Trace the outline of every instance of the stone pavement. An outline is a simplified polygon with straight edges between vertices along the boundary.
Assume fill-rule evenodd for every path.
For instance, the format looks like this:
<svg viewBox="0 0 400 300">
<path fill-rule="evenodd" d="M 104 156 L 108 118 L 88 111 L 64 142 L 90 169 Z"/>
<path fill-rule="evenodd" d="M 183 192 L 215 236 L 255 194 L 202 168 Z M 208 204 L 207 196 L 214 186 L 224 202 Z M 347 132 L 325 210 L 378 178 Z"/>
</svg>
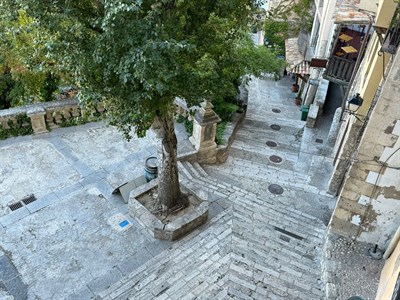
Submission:
<svg viewBox="0 0 400 300">
<path fill-rule="evenodd" d="M 10 295 L 16 299 L 89 299 L 93 297 L 109 299 L 226 299 L 323 299 L 320 269 L 325 228 L 336 199 L 324 192 L 331 169 L 331 159 L 324 156 L 325 144 L 317 143 L 316 139 L 326 139 L 327 131 L 304 128 L 298 107 L 294 105 L 294 94 L 290 92 L 291 79 L 286 77 L 279 81 L 268 79 L 253 80 L 250 85 L 249 106 L 245 126 L 239 132 L 227 162 L 221 165 L 205 166 L 184 162 L 179 164 L 182 182 L 199 191 L 210 203 L 210 214 L 208 223 L 176 243 L 155 240 L 133 219 L 127 214 L 127 206 L 120 196 L 111 194 L 115 187 L 142 174 L 145 159 L 156 152 L 154 136 L 150 131 L 146 139 L 137 139 L 127 142 L 112 128 L 99 123 L 70 128 L 61 128 L 42 136 L 13 138 L 0 143 L 0 297 Z M 178 125 L 179 153 L 193 150 L 183 128 Z M 11 212 L 7 205 L 32 194 L 36 195 L 37 200 Z M 128 219 L 129 225 L 118 228 L 118 221 Z M 272 124 L 281 126 L 280 130 L 271 129 Z"/>
<path fill-rule="evenodd" d="M 197 230 L 151 260 L 143 266 L 98 295 L 98 299 L 196 299 L 223 299 L 227 298 L 240 299 L 323 299 L 319 270 L 324 231 L 323 223 L 316 218 L 281 205 L 266 197 L 260 197 L 252 193 L 206 175 L 199 165 L 181 162 L 180 167 L 184 174 L 183 183 L 194 189 L 200 189 L 209 196 L 209 201 L 213 203 L 225 203 L 229 205 L 228 209 L 214 217 L 206 227 Z"/>
<path fill-rule="evenodd" d="M 6 290 L 17 299 L 50 299 L 88 299 L 114 281 L 126 275 L 169 246 L 169 242 L 153 240 L 144 229 L 127 214 L 127 206 L 119 195 L 112 195 L 112 191 L 121 184 L 143 174 L 145 159 L 156 152 L 154 134 L 150 132 L 145 139 L 134 138 L 128 144 L 116 130 L 98 123 L 77 127 L 61 128 L 44 135 L 12 138 L 0 142 L 0 237 L 0 289 Z M 193 149 L 182 126 L 178 125 L 179 148 L 181 152 Z M 37 200 L 14 211 L 8 209 L 8 204 L 14 203 L 34 193 Z M 113 217 L 120 215 L 131 223 L 122 231 L 116 230 L 112 223 Z"/>
</svg>

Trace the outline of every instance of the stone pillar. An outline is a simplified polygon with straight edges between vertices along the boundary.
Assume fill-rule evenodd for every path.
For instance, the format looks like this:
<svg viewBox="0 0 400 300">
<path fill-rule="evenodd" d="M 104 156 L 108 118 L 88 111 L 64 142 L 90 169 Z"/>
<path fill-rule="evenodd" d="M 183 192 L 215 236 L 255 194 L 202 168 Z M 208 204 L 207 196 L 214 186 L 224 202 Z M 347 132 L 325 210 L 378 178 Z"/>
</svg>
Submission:
<svg viewBox="0 0 400 300">
<path fill-rule="evenodd" d="M 32 127 L 34 134 L 39 134 L 48 132 L 47 128 L 46 127 L 45 117 L 46 113 L 45 109 L 41 106 L 35 106 L 28 109 L 27 114 L 31 121 Z"/>
<path fill-rule="evenodd" d="M 212 110 L 213 106 L 209 100 L 207 100 L 203 102 L 202 101 L 200 109 L 196 113 L 194 117 L 193 124 L 193 134 L 189 139 L 195 147 L 198 152 L 198 158 L 199 162 L 206 163 L 215 163 L 216 161 L 217 146 L 215 142 L 216 130 L 217 123 L 221 121 L 217 114 Z"/>
</svg>

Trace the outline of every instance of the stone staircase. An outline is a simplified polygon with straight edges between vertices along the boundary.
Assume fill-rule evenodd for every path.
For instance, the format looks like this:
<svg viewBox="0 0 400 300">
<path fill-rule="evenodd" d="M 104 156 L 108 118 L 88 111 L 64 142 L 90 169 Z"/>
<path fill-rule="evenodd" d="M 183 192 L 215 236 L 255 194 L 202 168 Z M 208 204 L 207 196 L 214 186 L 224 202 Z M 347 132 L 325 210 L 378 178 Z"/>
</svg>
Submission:
<svg viewBox="0 0 400 300">
<path fill-rule="evenodd" d="M 205 166 L 207 173 L 219 178 L 223 177 L 227 181 L 246 190 L 252 191 L 260 196 L 272 197 L 283 205 L 292 207 L 317 217 L 327 223 L 334 205 L 334 198 L 323 190 L 325 182 L 320 179 L 327 177 L 324 173 L 327 163 L 323 157 L 301 152 L 301 137 L 304 126 L 304 121 L 279 118 L 271 109 L 265 107 L 265 114 L 261 116 L 259 112 L 253 108 L 247 115 L 244 125 L 237 134 L 231 148 L 227 162 L 222 165 Z M 279 184 L 284 190 L 283 195 L 272 195 L 268 188 L 272 184 Z M 281 130 L 275 130 L 270 127 L 275 124 L 280 126 Z M 276 143 L 275 147 L 266 144 L 272 142 Z"/>
<path fill-rule="evenodd" d="M 293 208 L 284 206 L 265 194 L 256 194 L 212 176 L 207 175 L 206 171 L 197 163 L 179 162 L 181 181 L 191 189 L 201 191 L 210 202 L 224 201 L 226 208 L 201 228 L 190 234 L 145 264 L 104 291 L 97 295 L 97 299 L 250 299 L 323 299 L 320 281 L 320 260 L 325 227 L 319 219 Z"/>
</svg>

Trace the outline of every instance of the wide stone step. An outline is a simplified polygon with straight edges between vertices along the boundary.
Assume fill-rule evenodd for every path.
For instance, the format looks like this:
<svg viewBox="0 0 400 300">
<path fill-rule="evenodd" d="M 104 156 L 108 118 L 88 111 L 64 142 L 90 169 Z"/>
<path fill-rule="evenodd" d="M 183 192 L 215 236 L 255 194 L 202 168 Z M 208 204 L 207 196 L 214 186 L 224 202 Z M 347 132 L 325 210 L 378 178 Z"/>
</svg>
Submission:
<svg viewBox="0 0 400 300">
<path fill-rule="evenodd" d="M 170 249 L 166 250 L 157 256 L 150 260 L 144 265 L 122 279 L 106 290 L 97 295 L 97 299 L 159 299 L 176 299 L 177 293 L 182 293 L 183 296 L 192 292 L 193 298 L 203 292 L 210 291 L 211 286 L 217 283 L 224 278 L 227 271 L 227 267 L 229 259 L 231 234 L 231 214 L 223 213 L 211 221 L 207 226 L 197 230 L 178 242 Z"/>
<path fill-rule="evenodd" d="M 226 203 L 235 204 L 235 210 L 242 210 L 242 214 L 249 218 L 258 218 L 261 225 L 265 221 L 263 218 L 270 221 L 272 225 L 280 228 L 284 230 L 296 230 L 292 229 L 297 227 L 303 230 L 307 230 L 311 236 L 311 234 L 319 238 L 324 232 L 324 225 L 315 217 L 289 207 L 281 205 L 269 199 L 260 197 L 245 190 L 241 189 L 209 176 L 210 177 L 194 178 L 189 184 L 195 189 L 202 189 L 207 192 L 222 197 L 226 197 Z M 260 211 L 267 210 L 269 213 L 261 218 L 259 212 Z M 213 197 L 208 195 L 207 197 L 213 199 Z"/>
<path fill-rule="evenodd" d="M 266 151 L 257 151 L 257 149 L 247 150 L 243 148 L 237 147 L 233 145 L 230 150 L 230 154 L 232 158 L 239 158 L 245 160 L 252 161 L 259 164 L 262 164 L 269 167 L 270 166 L 277 168 L 291 171 L 295 170 L 295 164 L 297 160 L 296 156 L 287 154 L 281 157 L 281 161 L 276 163 L 270 160 L 270 155 L 265 155 Z"/>
<path fill-rule="evenodd" d="M 282 205 L 270 197 L 266 197 L 266 195 L 271 196 L 273 195 L 268 191 L 268 185 L 264 184 L 259 186 L 259 190 L 263 190 L 262 196 L 252 193 L 247 190 L 225 182 L 222 180 L 209 176 L 193 178 L 186 183 L 197 189 L 202 189 L 207 192 L 216 194 L 222 197 L 227 197 L 230 203 L 233 203 L 232 195 L 242 196 L 239 200 L 245 201 L 243 200 L 249 199 L 246 205 L 257 205 L 254 209 L 260 206 L 268 205 L 268 208 L 281 213 L 279 217 L 286 216 L 294 223 L 299 216 L 300 218 L 297 222 L 304 228 L 304 222 L 321 222 L 318 218 L 289 206 Z M 313 188 L 306 185 L 301 185 L 301 187 L 307 186 L 308 190 L 307 189 L 308 194 L 313 192 L 317 193 L 320 191 L 316 188 Z M 294 181 L 292 178 L 288 182 Z M 293 213 L 288 215 L 288 211 Z M 293 184 L 289 185 L 293 187 Z M 247 196 L 243 198 L 246 194 Z"/>
<path fill-rule="evenodd" d="M 280 168 L 280 164 L 271 163 L 268 158 L 264 158 L 262 162 L 254 162 L 249 159 L 241 158 L 237 157 L 233 157 L 229 159 L 228 165 L 224 165 L 220 167 L 214 166 L 209 168 L 216 169 L 221 173 L 232 174 L 236 176 L 254 178 L 268 182 L 272 179 L 276 180 L 278 179 L 283 182 L 287 182 L 287 184 L 304 183 L 308 185 L 310 178 L 307 174 L 299 173 L 295 171 L 290 169 Z"/>
<path fill-rule="evenodd" d="M 259 135 L 252 137 L 246 132 L 239 132 L 236 136 L 234 143 L 232 145 L 233 147 L 238 148 L 251 150 L 258 151 L 264 151 L 266 155 L 272 155 L 278 153 L 282 155 L 288 154 L 291 156 L 298 156 L 300 146 L 299 142 L 295 140 L 295 138 L 286 137 L 284 138 L 276 133 L 270 134 L 263 136 L 259 136 Z M 275 142 L 277 146 L 273 147 L 267 145 L 267 142 Z"/>
<path fill-rule="evenodd" d="M 311 237 L 319 239 L 325 231 L 325 226 L 322 221 L 315 217 L 306 213 L 297 210 L 293 208 L 277 204 L 261 198 L 253 194 L 246 195 L 236 196 L 232 201 L 235 205 L 235 209 L 240 210 L 242 214 L 248 214 L 253 219 L 257 219 L 262 222 L 264 216 L 274 227 L 279 225 L 282 229 L 291 231 L 300 236 L 307 237 Z"/>
<path fill-rule="evenodd" d="M 296 132 L 301 129 L 305 126 L 305 122 L 300 120 L 292 119 L 285 118 L 285 116 L 276 114 L 269 114 L 270 118 L 266 118 L 266 117 L 257 112 L 248 110 L 244 124 L 244 128 L 251 128 L 259 130 L 272 130 L 271 125 L 275 124 L 281 126 L 280 132 Z"/>
</svg>

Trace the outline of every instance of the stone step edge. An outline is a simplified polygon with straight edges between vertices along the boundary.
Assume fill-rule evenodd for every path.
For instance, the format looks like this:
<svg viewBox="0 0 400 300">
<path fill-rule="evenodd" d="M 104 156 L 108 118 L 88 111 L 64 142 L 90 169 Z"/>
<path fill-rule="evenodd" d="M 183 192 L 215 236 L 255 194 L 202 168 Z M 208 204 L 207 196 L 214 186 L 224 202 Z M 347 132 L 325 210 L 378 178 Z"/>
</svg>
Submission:
<svg viewBox="0 0 400 300">
<path fill-rule="evenodd" d="M 205 184 L 203 183 L 213 186 L 215 191 L 223 192 L 219 189 L 225 189 L 225 196 L 232 196 L 233 193 L 236 196 L 241 196 L 246 198 L 251 201 L 256 201 L 260 205 L 266 206 L 284 214 L 289 210 L 297 215 L 301 216 L 302 219 L 306 218 L 310 220 L 318 222 L 319 224 L 323 224 L 322 221 L 315 217 L 290 207 L 284 206 L 282 204 L 270 201 L 266 201 L 261 199 L 259 195 L 255 194 L 244 189 L 239 188 L 216 178 L 209 176 L 205 178 L 194 178 L 192 182 L 196 182 L 200 189 Z M 303 222 L 306 220 L 298 219 Z"/>
<path fill-rule="evenodd" d="M 205 224 L 206 227 L 202 227 L 193 231 L 189 234 L 178 241 L 172 247 L 165 250 L 160 253 L 149 260 L 144 264 L 133 271 L 103 291 L 97 294 L 96 299 L 105 299 L 108 295 L 112 294 L 115 290 L 124 285 L 130 280 L 131 280 L 140 273 L 152 266 L 159 264 L 161 256 L 162 258 L 166 253 L 174 251 L 180 247 L 193 239 L 200 238 L 208 233 L 207 229 L 211 228 L 213 224 L 214 224 L 227 215 L 231 219 L 232 212 L 228 210 L 225 210 L 210 220 L 210 222 Z"/>
<path fill-rule="evenodd" d="M 246 207 L 251 206 L 258 206 L 255 208 L 259 209 L 260 205 L 266 207 L 270 211 L 275 211 L 274 215 L 285 218 L 288 214 L 288 210 L 290 213 L 287 224 L 293 222 L 297 225 L 302 227 L 303 229 L 305 225 L 307 229 L 311 232 L 313 236 L 319 237 L 326 230 L 326 226 L 322 222 L 322 221 L 315 217 L 304 213 L 290 207 L 285 207 L 278 203 L 268 202 L 260 198 L 258 195 L 252 194 L 247 195 L 241 192 L 236 190 L 230 194 L 229 190 L 225 195 L 221 190 L 217 191 L 216 187 L 214 185 L 214 189 L 209 192 L 219 193 L 218 194 L 224 197 L 239 197 L 236 204 L 231 201 L 233 208 L 234 204 L 239 205 Z M 198 179 L 194 179 L 189 183 L 188 181 L 187 185 L 195 185 L 195 189 L 198 188 L 204 188 L 204 183 L 208 184 L 212 184 L 212 183 Z M 244 198 L 252 202 L 249 203 L 242 199 Z"/>
</svg>

